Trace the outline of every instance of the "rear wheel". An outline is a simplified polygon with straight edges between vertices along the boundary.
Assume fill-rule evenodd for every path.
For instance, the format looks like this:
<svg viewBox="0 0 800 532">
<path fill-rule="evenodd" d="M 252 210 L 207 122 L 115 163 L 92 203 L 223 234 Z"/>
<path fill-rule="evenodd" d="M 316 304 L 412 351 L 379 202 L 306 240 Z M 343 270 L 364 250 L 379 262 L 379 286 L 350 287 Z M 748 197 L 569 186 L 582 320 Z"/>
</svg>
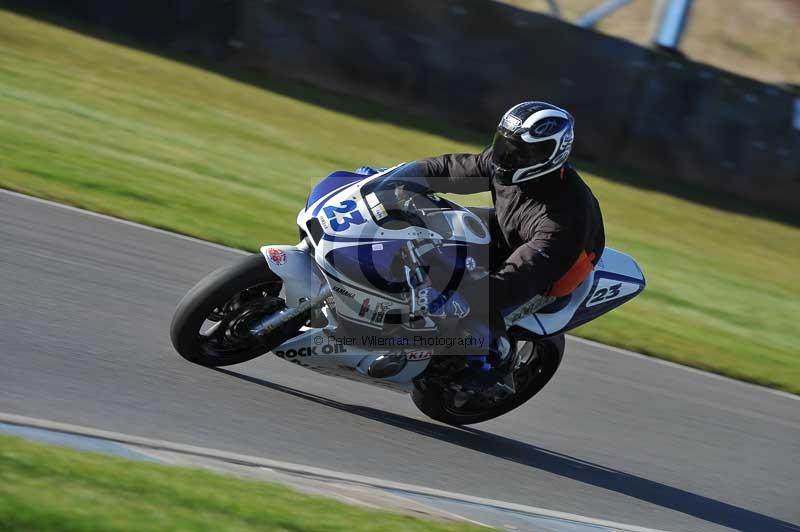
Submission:
<svg viewBox="0 0 800 532">
<path fill-rule="evenodd" d="M 255 254 L 244 258 L 232 266 L 224 267 L 208 275 L 187 293 L 178 305 L 171 324 L 170 332 L 173 345 L 181 356 L 192 362 L 206 366 L 223 366 L 241 363 L 260 356 L 295 335 L 307 320 L 307 316 L 299 316 L 266 336 L 254 337 L 249 330 L 257 321 L 280 311 L 286 307 L 284 300 L 279 297 L 282 284 L 280 279 L 269 269 L 263 255 Z"/>
<path fill-rule="evenodd" d="M 565 340 L 563 335 L 534 341 L 517 342 L 519 363 L 512 374 L 516 392 L 500 400 L 484 398 L 477 394 L 465 400 L 457 391 L 440 386 L 427 386 L 422 382 L 415 383 L 412 393 L 412 398 L 417 407 L 426 415 L 436 420 L 453 425 L 464 425 L 477 423 L 499 417 L 525 403 L 540 391 L 549 381 L 558 369 L 564 352 Z"/>
</svg>

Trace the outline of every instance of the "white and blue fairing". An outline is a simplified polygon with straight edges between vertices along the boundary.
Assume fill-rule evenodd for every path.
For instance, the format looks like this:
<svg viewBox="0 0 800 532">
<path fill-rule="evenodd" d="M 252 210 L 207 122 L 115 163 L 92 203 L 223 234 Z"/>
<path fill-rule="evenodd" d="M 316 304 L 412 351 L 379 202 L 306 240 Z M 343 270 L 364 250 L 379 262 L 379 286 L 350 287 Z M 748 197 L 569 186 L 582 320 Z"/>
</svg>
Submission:
<svg viewBox="0 0 800 532">
<path fill-rule="evenodd" d="M 391 170 L 367 176 L 348 172 L 335 172 L 323 180 L 311 191 L 305 209 L 298 215 L 298 225 L 313 243 L 315 260 L 330 282 L 337 307 L 337 314 L 344 319 L 378 329 L 382 327 L 387 313 L 407 315 L 409 310 L 405 295 L 408 288 L 402 267 L 398 263 L 399 256 L 411 247 L 422 256 L 434 247 L 422 242 L 435 242 L 436 249 L 434 270 L 447 270 L 455 288 L 463 276 L 468 246 L 488 246 L 491 238 L 485 226 L 475 214 L 432 194 L 425 185 L 404 177 L 401 182 L 415 190 L 406 190 L 407 197 L 402 201 L 397 199 L 396 184 L 401 181 L 392 181 Z M 409 208 L 409 198 L 414 206 Z"/>
<path fill-rule="evenodd" d="M 629 256 L 613 249 L 606 247 L 594 270 L 572 293 L 554 307 L 546 307 L 535 313 L 522 313 L 521 317 L 509 323 L 508 318 L 516 309 L 509 310 L 505 315 L 508 324 L 526 329 L 535 335 L 544 337 L 562 333 L 586 323 L 628 301 L 643 291 L 646 283 L 643 273 L 636 262 Z"/>
<path fill-rule="evenodd" d="M 315 261 L 331 286 L 337 306 L 337 314 L 344 319 L 378 329 L 382 328 L 388 312 L 408 313 L 409 308 L 403 293 L 408 285 L 396 267 L 397 258 L 403 249 L 427 240 L 437 242 L 436 265 L 432 270 L 449 270 L 453 279 L 461 280 L 467 255 L 482 247 L 488 248 L 490 237 L 484 224 L 477 215 L 453 203 L 421 191 L 416 191 L 428 214 L 423 223 L 415 223 L 412 208 L 401 212 L 405 219 L 395 220 L 386 204 L 393 202 L 392 197 L 385 195 L 393 168 L 384 172 L 368 175 L 338 171 L 326 177 L 311 191 L 305 208 L 298 216 L 298 226 L 313 241 Z M 523 306 L 505 313 L 508 324 L 524 328 L 538 336 L 552 336 L 581 325 L 633 298 L 644 289 L 646 279 L 632 257 L 607 247 L 596 267 L 587 279 L 566 299 L 535 313 L 520 312 Z"/>
<path fill-rule="evenodd" d="M 310 242 L 314 253 L 305 246 L 263 246 L 262 251 L 271 270 L 283 280 L 286 302 L 290 308 L 319 293 L 329 284 L 335 304 L 335 312 L 323 309 L 329 323 L 325 328 L 305 328 L 274 351 L 277 356 L 319 372 L 346 378 L 365 379 L 370 383 L 408 390 L 413 380 L 425 370 L 434 354 L 432 349 L 422 347 L 402 348 L 407 364 L 399 374 L 381 379 L 367 377 L 368 368 L 376 358 L 398 350 L 343 344 L 335 337 L 339 319 L 382 330 L 384 323 L 398 323 L 388 318 L 392 314 L 407 316 L 410 310 L 405 293 L 406 281 L 397 271 L 397 259 L 411 248 L 428 266 L 426 272 L 443 271 L 459 282 L 467 264 L 478 262 L 466 258 L 489 246 L 488 230 L 477 215 L 455 204 L 421 191 L 413 208 L 404 208 L 397 217 L 384 202 L 392 203 L 392 196 L 385 196 L 380 186 L 387 173 L 368 175 L 346 172 L 335 172 L 323 180 L 311 191 L 306 206 L 298 215 L 298 226 Z M 505 313 L 507 324 L 527 330 L 535 337 L 554 336 L 585 323 L 633 298 L 645 288 L 644 276 L 635 261 L 624 254 L 607 247 L 595 269 L 572 294 L 543 309 L 527 311 L 524 305 Z M 417 214 L 426 219 L 422 224 L 413 223 Z"/>
</svg>

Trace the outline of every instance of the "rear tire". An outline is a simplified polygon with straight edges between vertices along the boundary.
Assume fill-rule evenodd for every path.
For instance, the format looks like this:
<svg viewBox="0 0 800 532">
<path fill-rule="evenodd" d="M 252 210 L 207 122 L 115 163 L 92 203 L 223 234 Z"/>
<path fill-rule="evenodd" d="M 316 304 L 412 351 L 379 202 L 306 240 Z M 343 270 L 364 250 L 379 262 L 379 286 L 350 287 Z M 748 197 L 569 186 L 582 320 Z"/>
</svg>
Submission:
<svg viewBox="0 0 800 532">
<path fill-rule="evenodd" d="M 432 419 L 451 425 L 467 425 L 486 421 L 503 415 L 525 403 L 543 389 L 553 376 L 558 368 L 562 359 L 565 345 L 565 339 L 563 334 L 536 341 L 541 359 L 538 364 L 534 376 L 524 389 L 489 408 L 482 410 L 461 410 L 448 406 L 449 401 L 445 390 L 440 387 L 430 386 L 426 388 L 415 382 L 412 394 L 412 399 L 419 410 Z"/>
<path fill-rule="evenodd" d="M 249 335 L 248 324 L 285 308 L 284 301 L 278 297 L 282 280 L 270 270 L 263 255 L 253 254 L 240 260 L 235 264 L 218 269 L 204 278 L 188 292 L 177 306 L 170 328 L 170 335 L 174 348 L 185 359 L 204 366 L 215 367 L 241 363 L 260 356 L 294 336 L 306 321 L 306 316 L 300 316 L 266 337 L 258 338 Z M 226 327 L 220 334 L 205 336 L 200 332 L 207 322 Z"/>
</svg>

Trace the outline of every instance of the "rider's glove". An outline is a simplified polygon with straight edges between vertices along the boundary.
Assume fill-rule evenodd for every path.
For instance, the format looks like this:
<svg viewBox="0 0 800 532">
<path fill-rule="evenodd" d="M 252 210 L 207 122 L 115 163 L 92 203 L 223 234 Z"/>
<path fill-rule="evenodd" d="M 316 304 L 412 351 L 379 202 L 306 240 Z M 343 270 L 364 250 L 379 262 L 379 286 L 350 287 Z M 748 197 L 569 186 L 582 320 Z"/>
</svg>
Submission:
<svg viewBox="0 0 800 532">
<path fill-rule="evenodd" d="M 421 313 L 428 316 L 438 318 L 463 318 L 469 314 L 470 307 L 466 300 L 456 292 L 441 293 L 436 289 L 432 287 L 424 287 L 419 290 L 417 300 Z"/>
</svg>

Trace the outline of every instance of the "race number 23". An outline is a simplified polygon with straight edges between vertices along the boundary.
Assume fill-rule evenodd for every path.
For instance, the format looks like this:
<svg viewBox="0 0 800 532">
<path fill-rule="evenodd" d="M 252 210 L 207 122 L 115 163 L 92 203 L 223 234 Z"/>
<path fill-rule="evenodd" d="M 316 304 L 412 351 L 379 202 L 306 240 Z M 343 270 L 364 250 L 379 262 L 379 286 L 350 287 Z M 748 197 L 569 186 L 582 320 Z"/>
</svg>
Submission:
<svg viewBox="0 0 800 532">
<path fill-rule="evenodd" d="M 589 302 L 589 306 L 595 304 L 608 300 L 613 299 L 620 295 L 620 291 L 622 287 L 622 284 L 616 284 L 606 288 L 601 288 L 596 291 Z"/>
<path fill-rule="evenodd" d="M 349 228 L 351 224 L 358 225 L 362 224 L 366 221 L 358 210 L 356 202 L 352 200 L 345 200 L 338 206 L 327 206 L 323 208 L 323 211 L 331 223 L 331 228 L 335 231 L 343 231 Z"/>
</svg>

